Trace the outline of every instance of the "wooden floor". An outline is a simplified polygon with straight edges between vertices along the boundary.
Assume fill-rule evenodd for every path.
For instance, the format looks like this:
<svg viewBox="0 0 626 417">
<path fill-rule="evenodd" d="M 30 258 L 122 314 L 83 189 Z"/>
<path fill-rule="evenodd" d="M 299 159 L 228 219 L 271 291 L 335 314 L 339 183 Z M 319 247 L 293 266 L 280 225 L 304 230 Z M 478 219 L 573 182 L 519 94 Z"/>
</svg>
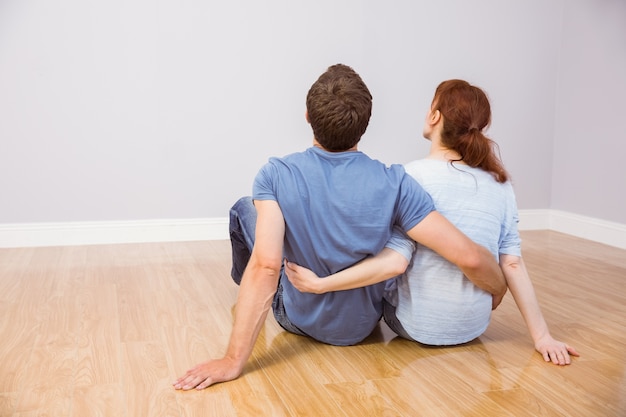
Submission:
<svg viewBox="0 0 626 417">
<path fill-rule="evenodd" d="M 0 416 L 146 417 L 167 416 L 617 416 L 626 416 L 626 251 L 556 233 L 557 232 L 522 232 L 524 256 L 552 335 L 575 346 L 582 355 L 565 368 L 545 363 L 536 351 L 509 293 L 485 334 L 472 343 L 459 347 L 431 348 L 396 338 L 383 323 L 362 345 L 335 348 L 282 331 L 270 315 L 242 378 L 198 392 L 176 392 L 170 383 L 195 363 L 221 354 L 228 340 L 238 287 L 229 279 L 230 249 L 228 241 L 44 248 L 0 249 Z"/>
</svg>

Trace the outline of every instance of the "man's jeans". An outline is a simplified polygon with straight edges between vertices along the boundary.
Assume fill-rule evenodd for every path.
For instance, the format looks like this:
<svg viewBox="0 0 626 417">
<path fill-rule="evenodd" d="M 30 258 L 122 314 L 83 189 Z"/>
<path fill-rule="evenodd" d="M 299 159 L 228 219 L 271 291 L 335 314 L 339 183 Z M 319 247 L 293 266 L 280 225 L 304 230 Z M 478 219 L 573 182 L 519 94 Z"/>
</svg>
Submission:
<svg viewBox="0 0 626 417">
<path fill-rule="evenodd" d="M 257 214 L 251 197 L 242 197 L 234 204 L 230 210 L 230 216 L 229 229 L 232 252 L 232 263 L 231 276 L 235 283 L 240 284 L 245 269 L 250 258 L 255 239 L 255 231 Z M 303 335 L 307 335 L 290 322 L 284 308 L 282 295 L 283 291 L 280 280 L 273 301 L 272 308 L 276 321 L 286 330 L 292 333 Z M 281 267 L 281 278 L 284 270 Z"/>
</svg>

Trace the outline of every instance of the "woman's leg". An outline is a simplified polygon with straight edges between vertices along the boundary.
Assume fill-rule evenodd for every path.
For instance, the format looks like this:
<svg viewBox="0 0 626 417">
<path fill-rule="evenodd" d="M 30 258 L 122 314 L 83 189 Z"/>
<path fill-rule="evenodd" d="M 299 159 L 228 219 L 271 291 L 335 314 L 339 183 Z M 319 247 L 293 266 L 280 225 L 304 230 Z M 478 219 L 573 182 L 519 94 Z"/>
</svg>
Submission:
<svg viewBox="0 0 626 417">
<path fill-rule="evenodd" d="M 396 315 L 396 306 L 392 304 L 385 298 L 383 301 L 383 316 L 385 321 L 389 328 L 393 331 L 399 336 L 408 340 L 415 341 L 406 331 L 403 327 Z"/>
</svg>

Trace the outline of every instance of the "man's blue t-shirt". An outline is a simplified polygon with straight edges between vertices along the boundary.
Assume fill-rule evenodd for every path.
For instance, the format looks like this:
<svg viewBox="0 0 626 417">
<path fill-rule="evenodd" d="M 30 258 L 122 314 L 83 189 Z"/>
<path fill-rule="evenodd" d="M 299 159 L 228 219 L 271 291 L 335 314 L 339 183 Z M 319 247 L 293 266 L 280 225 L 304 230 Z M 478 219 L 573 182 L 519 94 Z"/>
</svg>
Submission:
<svg viewBox="0 0 626 417">
<path fill-rule="evenodd" d="M 389 239 L 394 225 L 407 232 L 435 209 L 432 200 L 416 181 L 406 174 L 402 165 L 387 166 L 358 151 L 332 153 L 313 146 L 305 151 L 280 158 L 271 158 L 256 176 L 253 189 L 253 200 L 277 200 L 285 220 L 284 256 L 289 260 L 313 270 L 318 276 L 328 276 L 382 250 Z M 326 343 L 337 345 L 348 345 L 356 343 L 368 336 L 377 324 L 382 314 L 382 302 L 385 284 L 381 283 L 361 288 L 318 295 L 298 292 L 284 275 L 281 279 L 284 307 L 290 321 L 309 336 Z"/>
</svg>

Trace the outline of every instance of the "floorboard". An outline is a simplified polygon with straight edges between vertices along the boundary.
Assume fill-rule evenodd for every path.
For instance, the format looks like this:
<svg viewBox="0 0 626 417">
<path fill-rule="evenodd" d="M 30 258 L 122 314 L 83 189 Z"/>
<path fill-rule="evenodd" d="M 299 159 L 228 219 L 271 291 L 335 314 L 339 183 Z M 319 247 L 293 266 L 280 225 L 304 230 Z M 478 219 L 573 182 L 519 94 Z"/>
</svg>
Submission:
<svg viewBox="0 0 626 417">
<path fill-rule="evenodd" d="M 175 392 L 170 383 L 197 362 L 222 354 L 228 341 L 238 287 L 230 280 L 230 247 L 228 241 L 157 243 L 65 247 L 0 249 L 0 417 L 37 416 L 73 417 L 96 416 L 226 416 L 340 416 L 581 416 L 626 417 L 626 251 L 551 231 L 523 231 L 523 254 L 552 335 L 576 347 L 582 355 L 565 368 L 545 363 L 536 351 L 510 293 L 494 313 L 490 326 L 481 337 L 465 345 L 440 348 L 428 347 L 397 338 L 383 322 L 362 344 L 336 348 L 282 331 L 270 314 L 241 378 L 198 392 Z"/>
</svg>

